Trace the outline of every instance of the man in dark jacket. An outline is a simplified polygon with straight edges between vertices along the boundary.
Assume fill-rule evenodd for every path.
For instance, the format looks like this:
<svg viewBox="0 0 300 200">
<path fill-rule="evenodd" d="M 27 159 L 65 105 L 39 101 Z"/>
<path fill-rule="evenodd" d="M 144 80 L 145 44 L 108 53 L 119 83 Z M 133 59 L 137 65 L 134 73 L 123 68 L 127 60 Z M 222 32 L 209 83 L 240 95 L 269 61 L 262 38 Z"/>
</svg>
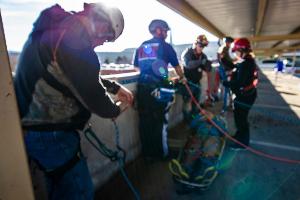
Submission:
<svg viewBox="0 0 300 200">
<path fill-rule="evenodd" d="M 182 54 L 182 61 L 184 68 L 184 74 L 188 81 L 188 84 L 195 98 L 199 101 L 200 96 L 201 92 L 201 88 L 200 81 L 202 77 L 202 71 L 207 71 L 207 72 L 211 70 L 211 61 L 208 60 L 206 55 L 207 54 L 203 53 L 203 50 L 208 44 L 209 43 L 205 35 L 199 35 L 196 39 L 195 44 L 194 42 L 193 47 L 187 48 Z M 182 92 L 183 94 L 184 106 L 183 111 L 184 117 L 187 121 L 188 120 L 192 117 L 190 116 L 199 112 L 195 104 L 193 102 L 192 105 L 191 113 L 188 108 L 191 103 L 191 98 L 189 94 L 187 92 L 185 88 L 184 87 Z"/>
<path fill-rule="evenodd" d="M 134 59 L 134 66 L 140 70 L 140 75 L 138 83 L 138 89 L 137 94 L 139 117 L 139 129 L 142 146 L 142 152 L 145 157 L 152 158 L 161 158 L 168 155 L 167 135 L 168 115 L 168 109 L 172 99 L 172 88 L 169 88 L 170 86 L 168 79 L 168 64 L 170 63 L 174 68 L 181 80 L 185 79 L 177 58 L 176 53 L 172 46 L 165 41 L 167 33 L 170 29 L 168 25 L 164 20 L 156 19 L 149 24 L 149 31 L 153 36 L 153 38 L 142 43 L 142 44 L 136 51 Z"/>
<path fill-rule="evenodd" d="M 94 48 L 106 42 L 112 42 L 119 37 L 123 30 L 124 22 L 122 14 L 118 8 L 106 6 L 102 4 L 84 4 L 84 11 L 76 13 L 67 13 L 58 4 L 43 11 L 35 23 L 32 31 L 24 47 L 19 61 L 14 82 L 23 128 L 26 132 L 25 141 L 29 157 L 37 162 L 46 174 L 49 195 L 49 199 L 93 199 L 93 186 L 86 162 L 80 151 L 80 138 L 77 130 L 82 130 L 92 113 L 107 118 L 115 118 L 133 101 L 132 93 L 121 85 L 99 77 L 100 65 Z M 122 103 L 118 107 L 107 92 L 115 94 Z"/>
<path fill-rule="evenodd" d="M 249 145 L 250 136 L 248 119 L 248 115 L 251 108 L 254 103 L 257 96 L 257 92 L 256 88 L 258 81 L 258 69 L 254 59 L 251 54 L 251 48 L 249 40 L 245 38 L 239 38 L 234 43 L 233 51 L 235 52 L 238 59 L 238 63 L 236 69 L 233 73 L 231 81 L 224 81 L 223 84 L 226 87 L 230 87 L 233 92 L 236 96 L 234 100 L 234 117 L 237 130 L 234 138 L 245 145 Z M 242 149 L 245 147 L 235 144 L 230 147 L 233 149 Z"/>
<path fill-rule="evenodd" d="M 231 73 L 233 69 L 234 67 L 235 69 L 234 60 L 230 57 L 229 52 L 229 50 L 231 45 L 234 40 L 233 38 L 229 37 L 225 37 L 225 44 L 220 47 L 218 51 L 218 58 L 220 66 L 219 69 L 219 73 L 221 81 L 226 81 L 230 79 Z M 223 90 L 223 105 L 222 112 L 225 112 L 227 109 L 227 101 L 228 95 L 231 99 L 230 89 L 228 87 L 224 87 Z"/>
</svg>

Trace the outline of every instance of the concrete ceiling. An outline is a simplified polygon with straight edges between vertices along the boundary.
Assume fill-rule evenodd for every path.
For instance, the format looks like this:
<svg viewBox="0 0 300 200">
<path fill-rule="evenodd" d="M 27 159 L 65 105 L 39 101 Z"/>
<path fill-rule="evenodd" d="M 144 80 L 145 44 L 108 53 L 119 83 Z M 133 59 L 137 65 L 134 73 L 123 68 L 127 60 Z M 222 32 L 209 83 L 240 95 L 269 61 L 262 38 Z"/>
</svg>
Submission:
<svg viewBox="0 0 300 200">
<path fill-rule="evenodd" d="M 158 0 L 158 1 L 181 15 L 220 38 L 221 38 L 227 35 L 234 37 L 247 37 L 252 41 L 255 48 L 262 51 L 269 51 L 273 48 L 274 52 L 298 49 L 300 45 L 300 0 Z"/>
</svg>

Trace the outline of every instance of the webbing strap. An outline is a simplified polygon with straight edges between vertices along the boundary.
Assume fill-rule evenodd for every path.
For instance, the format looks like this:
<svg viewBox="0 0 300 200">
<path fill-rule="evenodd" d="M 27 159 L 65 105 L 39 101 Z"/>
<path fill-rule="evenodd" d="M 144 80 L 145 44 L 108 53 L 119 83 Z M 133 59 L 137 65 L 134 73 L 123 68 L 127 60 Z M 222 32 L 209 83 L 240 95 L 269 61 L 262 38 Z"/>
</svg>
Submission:
<svg viewBox="0 0 300 200">
<path fill-rule="evenodd" d="M 58 182 L 64 175 L 64 174 L 75 166 L 80 160 L 81 159 L 80 152 L 77 152 L 70 160 L 61 166 L 53 170 L 49 171 L 45 170 L 45 168 L 41 167 L 40 167 L 42 171 L 44 171 L 47 177 L 51 178 L 54 182 Z"/>
</svg>

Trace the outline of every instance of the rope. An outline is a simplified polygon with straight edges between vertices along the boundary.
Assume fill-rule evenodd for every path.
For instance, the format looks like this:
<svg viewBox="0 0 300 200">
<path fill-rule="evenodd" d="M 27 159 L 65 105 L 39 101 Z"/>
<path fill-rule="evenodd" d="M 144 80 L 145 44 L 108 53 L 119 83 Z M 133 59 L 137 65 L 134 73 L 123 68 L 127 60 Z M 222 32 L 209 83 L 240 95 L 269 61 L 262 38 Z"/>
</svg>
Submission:
<svg viewBox="0 0 300 200">
<path fill-rule="evenodd" d="M 130 189 L 134 195 L 136 200 L 140 200 L 140 196 L 138 192 L 129 179 L 127 174 L 124 168 L 126 159 L 126 154 L 125 150 L 120 147 L 120 142 L 119 137 L 120 139 L 120 134 L 119 129 L 115 120 L 112 120 L 115 130 L 115 136 L 116 150 L 113 150 L 109 148 L 100 140 L 92 129 L 90 124 L 89 126 L 84 132 L 84 134 L 86 138 L 93 147 L 100 153 L 111 160 L 112 161 L 118 161 L 119 167 L 119 169 L 123 178 Z M 94 140 L 95 142 L 92 141 Z"/>
<path fill-rule="evenodd" d="M 238 104 L 245 108 L 250 108 L 258 110 L 258 109 L 262 110 L 262 109 L 255 106 L 252 106 L 248 104 L 240 102 L 241 101 L 236 101 L 235 99 L 234 103 Z M 281 115 L 276 115 L 276 113 L 269 113 L 269 115 L 272 115 L 273 118 L 275 116 L 281 119 L 289 122 L 294 121 L 292 118 L 284 117 Z M 191 85 L 198 88 L 198 89 L 202 89 L 201 88 L 199 85 L 195 84 L 192 82 L 188 81 L 189 85 Z M 298 121 L 296 122 L 295 123 L 295 124 L 299 124 L 299 121 Z M 261 110 L 260 112 L 262 112 Z"/>
<path fill-rule="evenodd" d="M 240 142 L 231 136 L 224 130 L 219 126 L 211 119 L 208 117 L 207 118 L 208 122 L 212 124 L 214 126 L 229 139 L 235 143 L 243 147 L 249 151 L 257 155 L 274 160 L 288 163 L 295 164 L 300 164 L 300 160 L 294 160 L 281 157 L 274 156 L 252 148 Z M 202 109 L 198 102 L 193 95 L 191 90 L 187 83 L 184 84 L 188 92 L 191 97 L 192 101 L 197 107 L 199 109 L 200 113 L 206 116 L 207 116 L 207 115 L 204 109 Z"/>
</svg>

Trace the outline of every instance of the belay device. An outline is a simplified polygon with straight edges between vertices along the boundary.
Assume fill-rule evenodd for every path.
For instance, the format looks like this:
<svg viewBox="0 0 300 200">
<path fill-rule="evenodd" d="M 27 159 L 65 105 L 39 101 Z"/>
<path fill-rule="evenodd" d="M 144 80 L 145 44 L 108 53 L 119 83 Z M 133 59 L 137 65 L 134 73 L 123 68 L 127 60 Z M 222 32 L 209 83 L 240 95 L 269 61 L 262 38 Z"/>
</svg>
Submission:
<svg viewBox="0 0 300 200">
<path fill-rule="evenodd" d="M 175 182 L 187 189 L 197 189 L 204 190 L 208 188 L 216 178 L 218 174 L 218 166 L 220 162 L 223 152 L 225 145 L 225 138 L 224 134 L 223 134 L 207 121 L 207 117 L 202 115 L 198 114 L 191 123 L 191 127 L 194 131 L 194 133 L 188 137 L 187 141 L 184 147 L 179 154 L 178 158 L 170 161 L 169 165 L 169 169 L 173 176 Z M 223 118 L 218 116 L 214 116 L 210 113 L 208 113 L 213 121 L 225 130 L 226 130 L 226 123 Z"/>
</svg>

